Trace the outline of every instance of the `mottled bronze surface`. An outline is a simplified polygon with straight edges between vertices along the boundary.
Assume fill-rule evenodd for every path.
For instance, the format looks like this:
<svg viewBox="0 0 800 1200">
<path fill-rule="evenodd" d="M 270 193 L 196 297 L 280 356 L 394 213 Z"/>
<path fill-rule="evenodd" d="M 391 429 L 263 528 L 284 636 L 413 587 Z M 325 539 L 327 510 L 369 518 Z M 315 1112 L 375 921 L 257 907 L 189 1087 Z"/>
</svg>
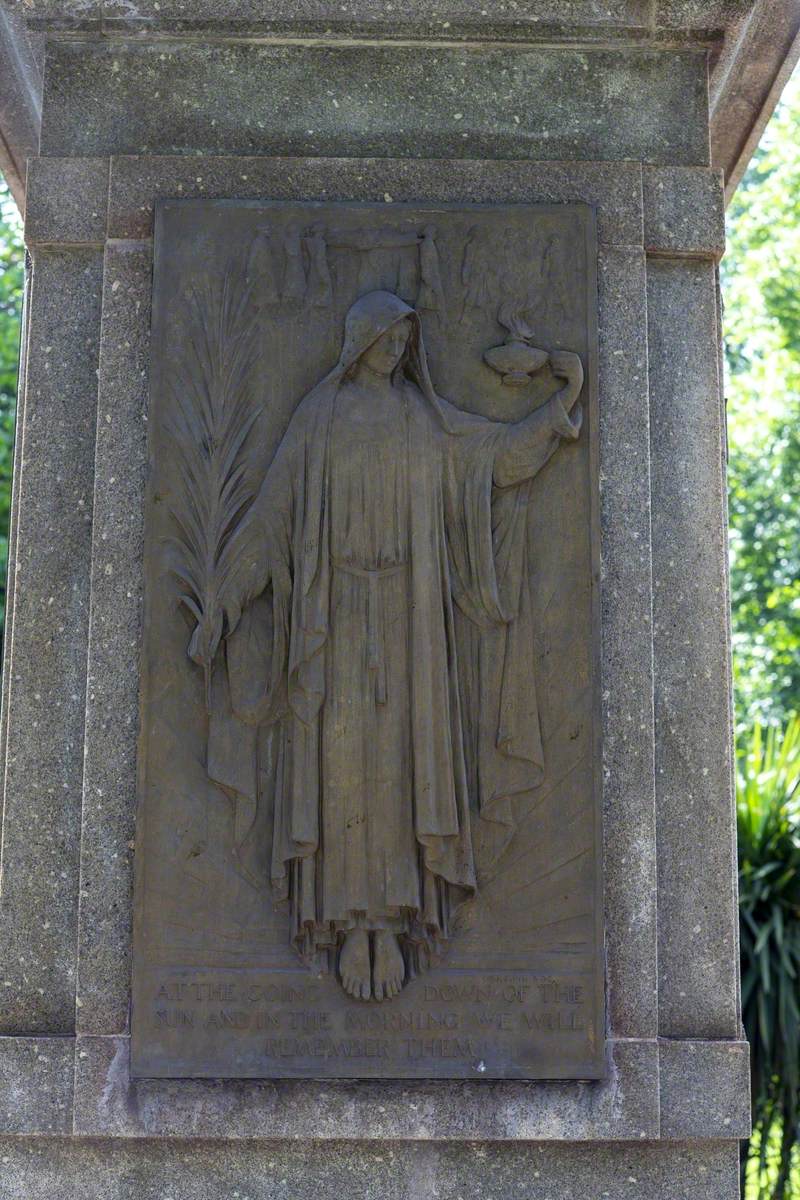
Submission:
<svg viewBox="0 0 800 1200">
<path fill-rule="evenodd" d="M 584 205 L 476 207 L 167 201 L 157 214 L 137 864 L 132 1066 L 135 1076 L 591 1078 L 604 1074 L 598 698 L 596 299 L 594 218 Z"/>
</svg>

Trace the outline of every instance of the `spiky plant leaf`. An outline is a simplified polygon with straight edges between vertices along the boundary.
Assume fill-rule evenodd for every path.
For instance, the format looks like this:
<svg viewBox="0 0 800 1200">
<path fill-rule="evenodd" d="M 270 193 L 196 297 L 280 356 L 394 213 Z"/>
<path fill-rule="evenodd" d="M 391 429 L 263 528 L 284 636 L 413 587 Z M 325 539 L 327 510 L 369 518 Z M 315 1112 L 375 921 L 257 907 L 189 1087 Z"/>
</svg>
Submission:
<svg viewBox="0 0 800 1200">
<path fill-rule="evenodd" d="M 177 533 L 167 541 L 171 570 L 181 586 L 180 599 L 197 623 L 188 655 L 205 667 L 207 704 L 210 709 L 210 665 L 223 631 L 221 595 L 226 573 L 225 550 L 236 527 L 252 501 L 254 489 L 246 457 L 247 441 L 260 412 L 255 393 L 255 372 L 258 359 L 257 334 L 251 288 L 240 284 L 244 273 L 233 261 L 221 277 L 204 281 L 189 293 L 188 335 L 170 370 L 167 382 L 172 411 L 165 427 L 171 441 L 180 479 L 171 513 Z"/>
<path fill-rule="evenodd" d="M 797 1146 L 800 1133 L 800 1013 L 798 1005 L 798 979 L 800 975 L 800 718 L 794 717 L 783 730 L 756 724 L 737 749 L 737 818 L 739 845 L 740 924 L 743 1020 L 751 1049 L 753 1113 L 757 1150 L 750 1173 L 751 1186 L 762 1200 L 787 1200 L 794 1195 L 791 1173 L 799 1170 Z"/>
</svg>

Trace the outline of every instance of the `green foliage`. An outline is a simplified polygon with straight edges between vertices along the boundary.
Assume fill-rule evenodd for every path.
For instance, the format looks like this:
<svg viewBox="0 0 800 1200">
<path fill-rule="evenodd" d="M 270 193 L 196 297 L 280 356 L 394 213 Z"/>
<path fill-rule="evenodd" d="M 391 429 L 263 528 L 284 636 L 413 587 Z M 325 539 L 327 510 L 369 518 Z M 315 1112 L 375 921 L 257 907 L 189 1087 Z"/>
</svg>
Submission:
<svg viewBox="0 0 800 1200">
<path fill-rule="evenodd" d="M 17 209 L 3 180 L 0 175 L 0 626 L 1 630 L 5 607 L 9 520 L 18 362 L 24 266 L 21 223 Z"/>
<path fill-rule="evenodd" d="M 800 706 L 800 285 L 800 73 L 791 82 L 729 209 L 728 251 L 723 263 L 729 440 L 732 618 L 737 712 L 740 734 L 737 769 L 743 1017 L 751 1046 L 754 1126 L 746 1172 L 746 1200 L 800 1198 L 800 751 L 800 719 L 790 717 Z"/>
<path fill-rule="evenodd" d="M 797 709 L 800 694 L 800 405 L 800 93 L 800 73 L 791 82 L 729 209 L 728 249 L 723 265 L 730 458 L 731 583 L 737 714 L 743 725 L 755 719 L 780 722 Z"/>
<path fill-rule="evenodd" d="M 737 823 L 738 827 L 743 1019 L 751 1050 L 752 1089 L 757 1143 L 750 1157 L 749 1190 L 752 1195 L 777 1200 L 797 1194 L 796 1186 L 800 1157 L 797 1141 L 800 1130 L 800 825 L 800 718 L 794 717 L 783 729 L 755 724 L 747 741 L 737 751 Z"/>
</svg>

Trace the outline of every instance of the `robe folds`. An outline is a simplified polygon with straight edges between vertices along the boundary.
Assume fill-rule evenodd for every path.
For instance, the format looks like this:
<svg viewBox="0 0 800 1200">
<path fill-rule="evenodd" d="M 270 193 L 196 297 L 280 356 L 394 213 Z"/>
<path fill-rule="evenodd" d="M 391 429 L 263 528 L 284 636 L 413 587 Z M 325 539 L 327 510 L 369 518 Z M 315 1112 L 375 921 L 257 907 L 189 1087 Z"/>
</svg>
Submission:
<svg viewBox="0 0 800 1200">
<path fill-rule="evenodd" d="M 227 632 L 214 666 L 208 750 L 208 775 L 234 799 L 236 853 L 240 872 L 258 885 L 268 873 L 276 899 L 289 901 L 293 944 L 308 959 L 336 945 L 341 932 L 357 924 L 398 931 L 411 967 L 449 935 L 454 914 L 492 869 L 514 832 L 512 797 L 542 781 L 543 760 L 534 677 L 534 633 L 527 558 L 526 512 L 531 480 L 562 439 L 579 433 L 557 396 L 515 426 L 464 413 L 434 393 L 415 312 L 391 293 L 372 293 L 350 309 L 340 363 L 299 403 L 255 501 L 233 535 L 235 553 L 220 592 Z M 413 333 L 398 378 L 397 453 L 405 456 L 400 563 L 339 562 L 342 513 L 337 470 L 345 470 L 337 454 L 337 398 L 356 359 L 392 322 L 409 318 Z M 401 885 L 354 882 L 332 806 L 348 794 L 367 822 L 381 822 L 381 804 L 393 804 L 408 830 L 397 834 L 396 856 L 404 857 Z M 366 778 L 338 755 L 330 733 L 338 710 L 349 708 L 347 688 L 361 688 L 355 668 L 351 686 L 336 640 L 345 630 L 355 661 L 364 663 L 368 686 L 359 693 L 361 720 L 380 731 L 381 754 L 398 759 Z M 377 777 L 390 780 L 393 799 L 374 798 Z M 365 843 L 392 859 L 392 847 L 383 835 Z M 266 731 L 273 740 L 270 771 L 261 762 Z M 394 623 L 375 617 L 389 605 L 398 616 Z"/>
</svg>

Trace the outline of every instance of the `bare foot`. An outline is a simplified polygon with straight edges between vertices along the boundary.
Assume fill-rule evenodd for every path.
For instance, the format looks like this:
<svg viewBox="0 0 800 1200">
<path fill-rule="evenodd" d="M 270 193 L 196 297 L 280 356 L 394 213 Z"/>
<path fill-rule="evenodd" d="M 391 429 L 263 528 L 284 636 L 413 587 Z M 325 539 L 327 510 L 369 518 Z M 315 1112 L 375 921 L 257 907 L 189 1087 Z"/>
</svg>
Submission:
<svg viewBox="0 0 800 1200">
<path fill-rule="evenodd" d="M 339 972 L 342 985 L 347 994 L 357 999 L 368 1000 L 370 996 L 370 964 L 369 941 L 367 930 L 355 929 L 347 933 L 340 955 L 339 964 Z"/>
<path fill-rule="evenodd" d="M 395 934 L 384 930 L 375 932 L 374 944 L 373 997 L 378 1001 L 395 997 L 402 988 L 405 975 L 405 963 Z"/>
</svg>

